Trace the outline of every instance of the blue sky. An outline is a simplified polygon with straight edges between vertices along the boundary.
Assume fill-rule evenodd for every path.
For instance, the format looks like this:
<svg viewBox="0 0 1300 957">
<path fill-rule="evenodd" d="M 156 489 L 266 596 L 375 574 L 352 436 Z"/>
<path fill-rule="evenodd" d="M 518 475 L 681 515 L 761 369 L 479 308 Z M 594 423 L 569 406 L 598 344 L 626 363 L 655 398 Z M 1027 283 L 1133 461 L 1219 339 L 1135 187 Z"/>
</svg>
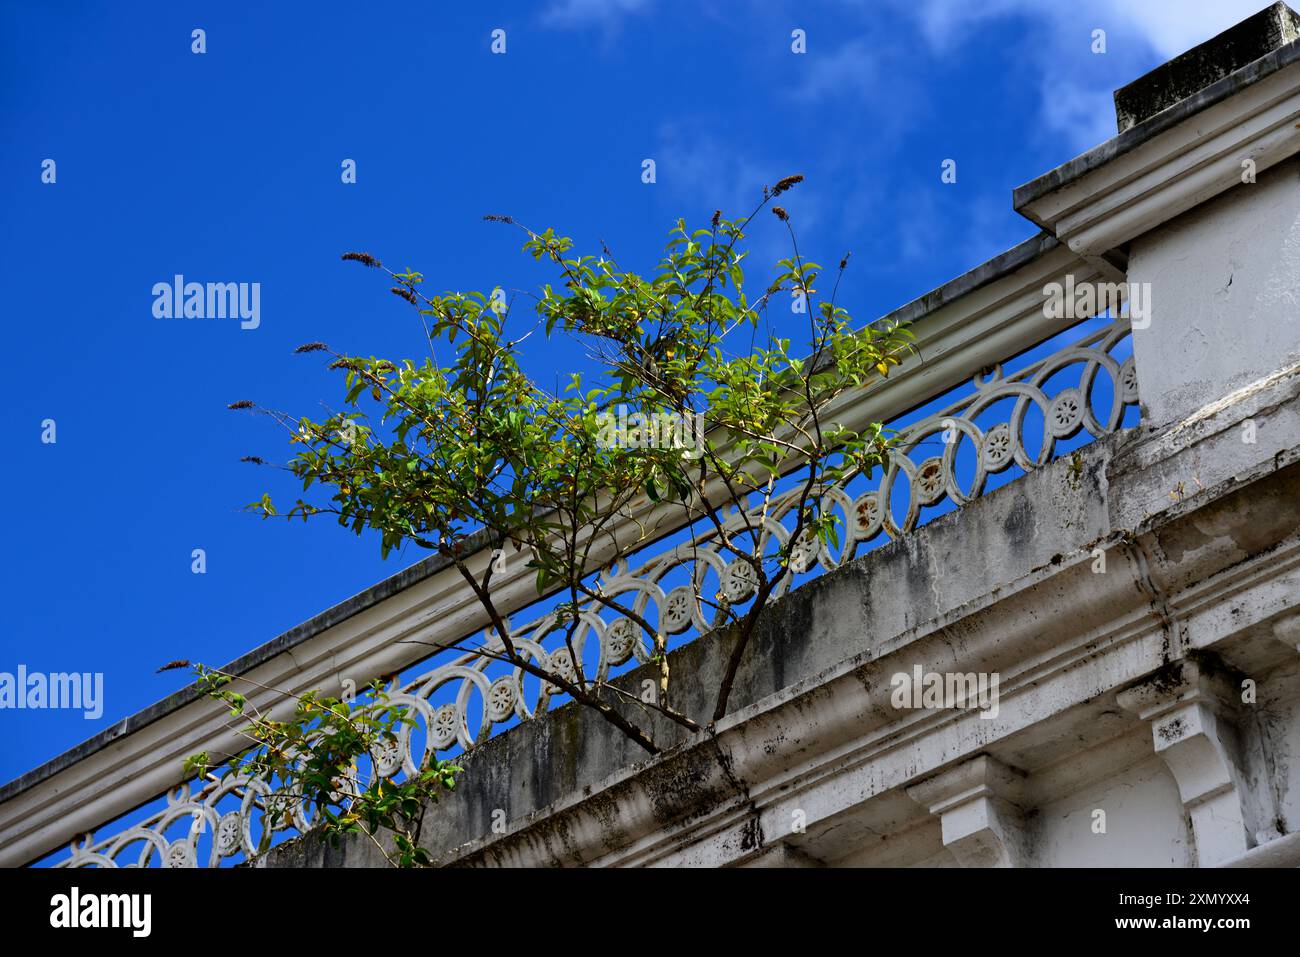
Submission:
<svg viewBox="0 0 1300 957">
<path fill-rule="evenodd" d="M 823 263 L 854 252 L 841 299 L 864 324 L 1034 233 L 1010 208 L 1010 190 L 1113 133 L 1110 91 L 1263 6 L 1264 2 L 1156 3 L 915 0 L 815 3 L 558 0 L 538 3 L 237 5 L 210 3 L 4 3 L 0 34 L 0 163 L 5 228 L 0 232 L 10 356 L 3 436 L 6 509 L 0 670 L 103 672 L 106 704 L 98 722 L 69 711 L 0 711 L 0 779 L 8 780 L 180 687 L 184 674 L 153 672 L 174 657 L 223 663 L 422 557 L 412 549 L 381 562 L 377 541 L 322 523 L 269 524 L 239 510 L 266 490 L 291 496 L 294 485 L 239 461 L 241 455 L 287 458 L 283 439 L 265 422 L 225 410 L 237 398 L 313 416 L 339 389 L 316 358 L 290 355 L 303 341 L 322 340 L 345 352 L 402 357 L 420 348 L 409 312 L 374 275 L 337 259 L 351 248 L 424 271 L 434 289 L 533 288 L 550 277 L 519 252 L 519 233 L 481 221 L 484 213 L 507 213 L 535 227 L 553 226 L 595 253 L 602 238 L 626 265 L 649 269 L 674 218 L 702 225 L 714 210 L 746 212 L 765 184 L 798 171 L 808 180 L 787 198 L 804 250 Z M 155 320 L 151 288 L 179 273 L 192 280 L 261 283 L 261 325 Z M 565 377 L 583 361 L 574 343 L 533 341 L 527 357 L 535 374 Z M 754 233 L 755 261 L 781 253 L 774 222 Z M 490 53 L 491 30 L 506 30 L 506 54 Z M 191 573 L 192 549 L 206 550 L 207 574 Z M 940 183 L 943 160 L 957 160 L 957 183 Z M 207 53 L 191 53 L 192 29 L 206 30 Z M 806 30 L 807 53 L 791 52 L 791 30 Z M 341 183 L 342 160 L 356 160 L 357 183 Z M 1092 30 L 1106 30 L 1106 53 L 1092 53 Z M 645 158 L 656 160 L 657 183 L 640 180 Z M 45 419 L 56 421 L 57 443 L 40 441 Z M 43 160 L 56 161 L 56 183 L 42 183 Z"/>
</svg>

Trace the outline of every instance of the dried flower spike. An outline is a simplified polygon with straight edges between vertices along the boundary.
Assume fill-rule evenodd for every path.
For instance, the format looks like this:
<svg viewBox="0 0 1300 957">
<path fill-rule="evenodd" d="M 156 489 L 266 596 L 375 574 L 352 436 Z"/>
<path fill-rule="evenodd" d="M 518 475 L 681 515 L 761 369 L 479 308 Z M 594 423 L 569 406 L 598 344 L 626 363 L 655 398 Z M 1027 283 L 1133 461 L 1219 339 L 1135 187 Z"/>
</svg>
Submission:
<svg viewBox="0 0 1300 957">
<path fill-rule="evenodd" d="M 773 196 L 778 196 L 804 180 L 803 174 L 795 174 L 790 176 L 785 177 L 777 182 L 771 191 Z"/>
<path fill-rule="evenodd" d="M 342 255 L 341 259 L 345 261 L 357 261 L 368 267 L 373 268 L 381 266 L 380 262 L 368 253 L 356 252 L 349 252 Z"/>
</svg>

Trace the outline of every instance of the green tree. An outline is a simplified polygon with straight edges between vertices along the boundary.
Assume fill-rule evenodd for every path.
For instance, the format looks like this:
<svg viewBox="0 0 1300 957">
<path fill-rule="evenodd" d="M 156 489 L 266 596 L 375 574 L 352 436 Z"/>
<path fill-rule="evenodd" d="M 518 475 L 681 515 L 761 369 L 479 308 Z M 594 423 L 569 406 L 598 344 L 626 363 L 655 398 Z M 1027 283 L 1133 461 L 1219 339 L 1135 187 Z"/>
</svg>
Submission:
<svg viewBox="0 0 1300 957">
<path fill-rule="evenodd" d="M 732 221 L 715 212 L 708 226 L 690 231 L 678 220 L 655 271 L 646 277 L 623 268 L 611 253 L 574 256 L 569 238 L 526 228 L 507 216 L 485 217 L 523 230 L 525 252 L 554 268 L 557 278 L 532 297 L 535 317 L 521 323 L 501 292 L 425 294 L 422 273 L 390 270 L 366 252 L 342 256 L 387 275 L 392 292 L 419 314 L 429 356 L 399 361 L 338 353 L 319 341 L 299 347 L 298 353 L 326 353 L 344 381 L 343 408 L 319 421 L 238 402 L 230 407 L 265 413 L 285 428 L 298 451 L 285 467 L 319 496 L 280 510 L 268 493 L 250 507 L 263 515 L 306 520 L 327 514 L 355 532 L 377 531 L 384 555 L 408 542 L 447 557 L 481 604 L 496 640 L 476 650 L 553 685 L 610 722 L 652 754 L 663 747 L 633 708 L 615 706 L 627 692 L 586 675 L 572 640 L 583 608 L 625 616 L 643 631 L 658 676 L 654 701 L 637 702 L 692 732 L 711 727 L 724 713 L 763 605 L 820 541 L 838 547 L 842 520 L 824 497 L 831 485 L 886 464 L 893 435 L 880 422 L 852 430 L 836 419 L 844 396 L 879 384 L 910 346 L 905 326 L 877 324 L 857 330 L 836 298 L 849 258 L 840 261 L 827 295 L 820 295 L 823 267 L 802 257 L 788 212 L 772 202 L 803 179 L 793 175 L 776 183 L 747 217 Z M 743 602 L 696 590 L 696 600 L 735 638 L 709 713 L 689 715 L 675 707 L 665 630 L 601 587 L 596 573 L 669 529 L 686 526 L 712 541 L 742 579 Z M 493 593 L 495 562 L 475 573 L 464 542 L 475 533 L 526 558 L 539 596 L 559 593 L 567 661 L 540 661 L 518 648 Z M 538 334 L 571 336 L 586 347 L 595 376 L 572 375 L 563 389 L 549 390 L 526 374 L 520 361 L 525 341 Z M 745 229 L 768 206 L 789 235 L 790 252 L 756 296 L 745 285 Z M 769 306 L 793 297 L 805 308 L 808 338 L 797 346 L 770 333 Z M 793 532 L 782 542 L 766 524 L 775 495 L 797 487 Z M 672 424 L 703 424 L 688 442 Z"/>
<path fill-rule="evenodd" d="M 258 854 L 269 849 L 274 832 L 301 820 L 312 821 L 335 847 L 346 834 L 366 834 L 395 868 L 429 864 L 429 854 L 419 843 L 425 812 L 444 793 L 453 789 L 460 767 L 429 752 L 416 767 L 396 781 L 392 773 L 401 762 L 400 725 L 415 723 L 404 707 L 389 701 L 386 689 L 376 680 L 356 702 L 323 696 L 314 691 L 298 696 L 257 684 L 260 689 L 296 699 L 295 709 L 287 720 L 277 720 L 233 689 L 236 683 L 252 684 L 248 679 L 197 663 L 172 661 L 159 670 L 191 668 L 200 692 L 228 707 L 231 718 L 244 722 L 235 728 L 250 746 L 220 763 L 220 775 L 213 775 L 214 758 L 207 751 L 189 757 L 184 764 L 185 774 L 234 782 L 241 788 L 263 792 L 263 822 Z"/>
</svg>

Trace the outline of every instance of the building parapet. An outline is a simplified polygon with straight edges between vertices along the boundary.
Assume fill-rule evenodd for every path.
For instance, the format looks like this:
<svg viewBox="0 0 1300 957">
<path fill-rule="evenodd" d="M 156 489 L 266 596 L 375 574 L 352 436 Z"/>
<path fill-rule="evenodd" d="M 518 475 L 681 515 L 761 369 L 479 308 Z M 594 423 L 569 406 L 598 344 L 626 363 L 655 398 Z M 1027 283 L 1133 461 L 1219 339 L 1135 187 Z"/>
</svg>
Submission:
<svg viewBox="0 0 1300 957">
<path fill-rule="evenodd" d="M 1285 320 L 1300 294 L 1294 265 L 1300 205 L 1285 185 L 1300 147 L 1300 43 L 1293 40 L 1294 13 L 1280 3 L 1117 95 L 1121 135 L 1014 192 L 1014 205 L 1044 232 L 887 316 L 911 323 L 917 349 L 881 389 L 846 397 L 832 413 L 846 427 L 898 422 L 902 439 L 885 474 L 823 491 L 843 513 L 849 534 L 842 548 L 808 540 L 795 551 L 796 572 L 811 582 L 768 608 L 737 705 L 718 727 L 645 764 L 568 706 L 549 713 L 551 693 L 458 648 L 490 624 L 458 572 L 436 557 L 420 563 L 236 660 L 224 670 L 291 695 L 423 668 L 396 690 L 420 725 L 377 763 L 390 776 L 415 766 L 426 749 L 464 751 L 471 778 L 510 798 L 504 835 L 452 801 L 431 839 L 443 863 L 741 863 L 841 860 L 828 834 L 919 833 L 863 859 L 1012 864 L 1032 859 L 1034 810 L 1069 790 L 1068 754 L 1099 752 L 1092 764 L 1123 770 L 1150 756 L 1134 731 L 1149 709 L 1124 707 L 1117 696 L 1187 659 L 1269 669 L 1287 666 L 1281 640 L 1294 616 L 1300 544 L 1295 541 L 1300 327 Z M 278 799 L 263 781 L 184 780 L 186 755 L 238 750 L 223 713 L 189 687 L 0 789 L 0 865 L 25 864 L 70 845 L 64 864 L 202 866 L 255 857 L 254 820 Z M 751 590 L 742 572 L 647 499 L 601 544 L 605 591 L 624 592 L 668 634 L 706 636 L 672 652 L 704 673 L 728 640 L 674 575 L 713 576 L 728 599 L 742 602 Z M 1187 862 L 1229 863 L 1295 830 L 1287 802 L 1256 796 L 1258 742 L 1222 709 L 1197 711 L 1199 738 L 1164 750 L 1180 771 L 1218 768 L 1212 788 L 1183 797 L 1196 828 Z M 884 662 L 901 655 L 1004 677 L 999 715 L 890 711 L 879 703 Z M 554 616 L 529 612 L 538 601 L 531 570 L 509 560 L 492 593 L 522 647 L 564 669 Z M 589 613 L 574 640 L 596 643 L 602 678 L 631 682 L 648 653 L 633 629 Z M 1139 316 L 1131 292 L 1113 312 L 1053 308 L 1052 288 L 1137 283 L 1161 290 L 1150 314 Z M 1244 302 L 1197 308 L 1228 237 L 1242 251 L 1283 257 L 1279 267 L 1241 267 Z M 327 855 L 307 838 L 273 850 L 263 864 Z M 1190 346 L 1245 325 L 1237 345 L 1212 357 Z M 293 706 L 268 690 L 248 699 L 275 718 Z M 765 520 L 776 539 L 788 538 L 784 499 Z M 1210 83 L 1165 104 L 1185 87 L 1190 62 Z M 166 806 L 137 822 L 122 817 L 167 793 Z M 497 557 L 482 539 L 468 561 L 479 572 Z M 1082 746 L 1046 748 L 1067 733 Z M 503 782 L 506 764 L 526 770 Z"/>
</svg>

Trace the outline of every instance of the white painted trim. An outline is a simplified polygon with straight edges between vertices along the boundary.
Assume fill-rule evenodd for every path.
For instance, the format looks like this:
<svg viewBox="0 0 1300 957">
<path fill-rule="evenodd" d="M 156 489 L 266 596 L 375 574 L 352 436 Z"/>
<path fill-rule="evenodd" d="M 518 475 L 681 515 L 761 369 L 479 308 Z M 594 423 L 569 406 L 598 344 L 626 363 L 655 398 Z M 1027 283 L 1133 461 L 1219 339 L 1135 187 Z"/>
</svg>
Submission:
<svg viewBox="0 0 1300 957">
<path fill-rule="evenodd" d="M 1300 151 L 1300 63 L 1292 63 L 1229 97 L 1183 119 L 1180 123 L 1058 188 L 1024 204 L 1019 211 L 1049 231 L 1081 257 L 1099 257 L 1163 223 L 1233 187 L 1250 188 L 1242 183 L 1242 160 L 1254 160 L 1257 175 Z"/>
<path fill-rule="evenodd" d="M 1269 842 L 1255 847 L 1236 857 L 1224 861 L 1215 866 L 1222 868 L 1293 868 L 1300 867 L 1300 832 L 1294 832 Z"/>
</svg>

